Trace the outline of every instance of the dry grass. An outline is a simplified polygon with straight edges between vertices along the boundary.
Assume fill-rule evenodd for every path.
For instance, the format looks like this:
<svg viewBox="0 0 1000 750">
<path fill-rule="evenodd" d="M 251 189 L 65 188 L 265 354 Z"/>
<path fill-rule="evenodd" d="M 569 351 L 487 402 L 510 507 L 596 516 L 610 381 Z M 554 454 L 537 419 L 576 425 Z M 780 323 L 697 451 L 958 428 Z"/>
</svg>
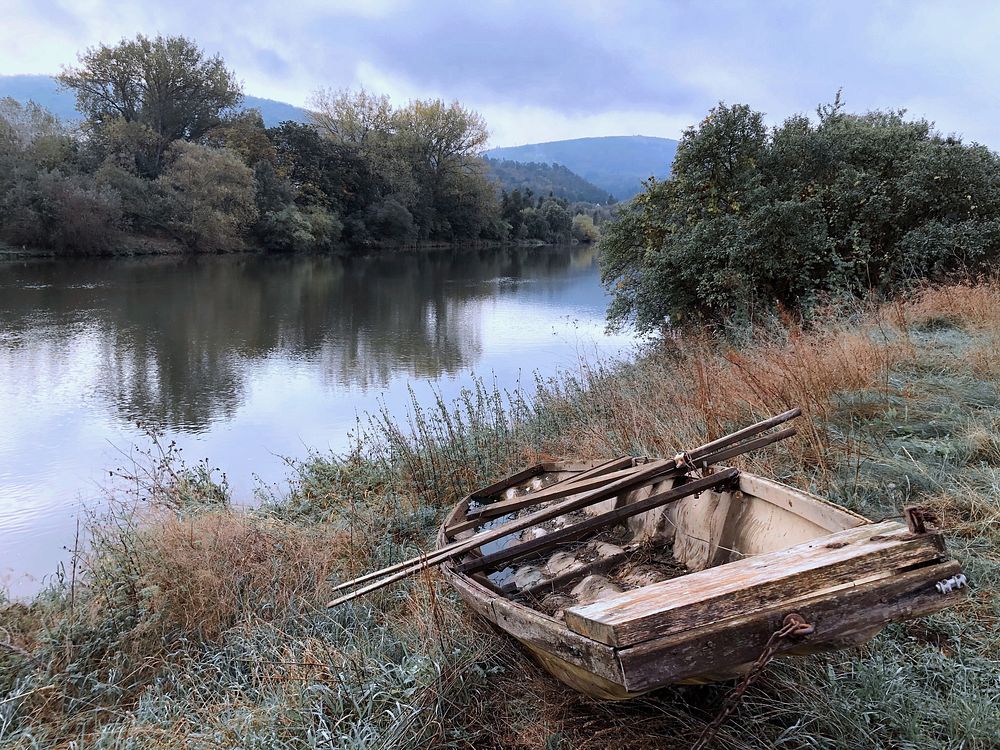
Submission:
<svg viewBox="0 0 1000 750">
<path fill-rule="evenodd" d="M 640 366 L 597 368 L 586 373 L 576 387 L 568 390 L 561 384 L 550 393 L 550 402 L 573 401 L 575 418 L 585 411 L 604 416 L 574 435 L 574 442 L 561 445 L 562 452 L 572 451 L 595 457 L 631 450 L 660 456 L 716 438 L 737 426 L 799 405 L 804 417 L 796 422 L 801 437 L 785 446 L 799 467 L 810 466 L 826 471 L 833 459 L 829 451 L 844 449 L 822 428 L 837 408 L 840 393 L 862 390 L 887 391 L 891 369 L 915 356 L 911 344 L 875 309 L 862 320 L 848 323 L 834 317 L 804 332 L 799 326 L 760 328 L 740 347 L 700 334 L 682 336 L 644 356 Z"/>
<path fill-rule="evenodd" d="M 912 300 L 901 304 L 907 324 L 925 328 L 946 325 L 990 329 L 1000 329 L 1000 281 L 991 280 L 973 284 L 958 284 L 927 287 L 916 294 Z"/>
<path fill-rule="evenodd" d="M 328 587 L 327 578 L 346 558 L 344 532 L 321 527 L 307 528 L 272 519 L 256 517 L 226 508 L 182 516 L 160 512 L 136 519 L 136 536 L 132 541 L 133 581 L 149 617 L 142 620 L 141 628 L 154 628 L 160 637 L 184 635 L 213 640 L 239 623 L 257 620 L 269 621 L 299 601 L 320 601 Z M 109 605 L 101 589 L 89 603 L 93 612 Z M 96 559 L 87 565 L 94 570 L 103 563 Z"/>
</svg>

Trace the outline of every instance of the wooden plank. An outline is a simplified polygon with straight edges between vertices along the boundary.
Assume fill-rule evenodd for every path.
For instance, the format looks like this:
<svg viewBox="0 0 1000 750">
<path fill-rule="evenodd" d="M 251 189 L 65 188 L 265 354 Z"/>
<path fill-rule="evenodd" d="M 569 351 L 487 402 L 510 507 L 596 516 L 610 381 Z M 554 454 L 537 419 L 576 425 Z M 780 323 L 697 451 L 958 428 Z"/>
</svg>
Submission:
<svg viewBox="0 0 1000 750">
<path fill-rule="evenodd" d="M 787 510 L 831 532 L 852 528 L 869 523 L 866 518 L 819 497 L 752 474 L 742 474 L 740 481 L 740 489 L 745 493 Z"/>
<path fill-rule="evenodd" d="M 730 672 L 738 666 L 752 662 L 758 657 L 771 634 L 781 626 L 783 617 L 794 610 L 817 628 L 815 634 L 797 642 L 788 642 L 781 647 L 783 651 L 830 647 L 860 630 L 878 628 L 892 621 L 922 616 L 953 605 L 965 597 L 965 589 L 944 596 L 935 590 L 935 582 L 959 573 L 962 567 L 955 561 L 925 567 L 803 600 L 661 639 L 654 640 L 617 651 L 622 664 L 626 689 L 635 692 L 647 691 L 669 683 L 705 674 Z"/>
<path fill-rule="evenodd" d="M 593 468 L 601 462 L 595 461 L 583 461 L 559 460 L 557 461 L 550 461 L 542 462 L 540 465 L 545 473 L 549 473 L 570 472 L 577 473 L 589 470 Z"/>
<path fill-rule="evenodd" d="M 906 527 L 893 520 L 838 532 L 794 547 L 737 561 L 631 591 L 597 602 L 568 609 L 565 616 L 567 625 L 576 632 L 609 645 L 626 646 L 740 615 L 816 591 L 940 557 L 944 549 L 940 534 L 912 535 Z"/>
<path fill-rule="evenodd" d="M 635 474 L 611 483 L 602 488 L 574 496 L 525 516 L 510 521 L 498 527 L 481 532 L 470 538 L 452 543 L 433 551 L 337 585 L 333 590 L 339 591 L 373 581 L 335 599 L 328 603 L 327 607 L 336 607 L 363 595 L 400 580 L 424 569 L 454 558 L 476 548 L 565 514 L 591 505 L 616 494 L 625 487 L 632 486 L 663 471 L 665 465 L 673 465 L 672 461 L 653 461 Z"/>
<path fill-rule="evenodd" d="M 585 537 L 595 530 L 609 526 L 631 517 L 734 480 L 739 472 L 735 469 L 728 469 L 651 496 L 642 500 L 622 506 L 580 522 L 572 524 L 531 540 L 510 546 L 477 559 L 466 562 L 458 567 L 461 572 L 469 573 L 490 568 L 527 555 L 547 550 L 564 542 Z"/>
<path fill-rule="evenodd" d="M 497 597 L 488 589 L 481 584 L 465 576 L 458 573 L 449 565 L 445 565 L 440 568 L 442 573 L 449 585 L 456 590 L 467 605 L 490 622 L 497 623 L 493 607 L 493 602 Z"/>
<path fill-rule="evenodd" d="M 544 464 L 540 463 L 525 468 L 476 491 L 468 496 L 474 500 L 482 498 L 490 497 L 510 487 L 530 479 L 537 475 L 545 472 Z"/>
<path fill-rule="evenodd" d="M 499 597 L 493 604 L 495 621 L 500 628 L 519 640 L 585 669 L 594 674 L 619 685 L 624 684 L 620 664 L 613 649 L 567 630 L 561 622 L 529 608 Z"/>
<path fill-rule="evenodd" d="M 508 514 L 518 510 L 600 487 L 604 484 L 634 474 L 643 464 L 604 474 L 574 477 L 513 499 L 491 503 L 468 511 L 466 515 L 467 519 L 479 519 L 480 524 L 488 519 Z"/>
</svg>

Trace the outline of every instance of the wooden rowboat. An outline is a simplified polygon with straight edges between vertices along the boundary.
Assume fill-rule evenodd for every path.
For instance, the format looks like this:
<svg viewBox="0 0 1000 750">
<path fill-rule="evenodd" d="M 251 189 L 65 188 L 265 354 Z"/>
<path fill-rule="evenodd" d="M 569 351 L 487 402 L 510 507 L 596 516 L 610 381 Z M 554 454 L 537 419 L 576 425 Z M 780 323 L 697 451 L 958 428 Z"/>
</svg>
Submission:
<svg viewBox="0 0 1000 750">
<path fill-rule="evenodd" d="M 917 509 L 908 509 L 907 522 L 874 522 L 835 504 L 759 476 L 733 470 L 729 485 L 705 490 L 583 535 L 581 521 L 670 491 L 675 478 L 626 485 L 650 460 L 625 457 L 605 463 L 555 462 L 537 464 L 467 497 L 450 512 L 438 534 L 439 549 L 524 513 L 600 487 L 626 486 L 619 493 L 567 517 L 485 544 L 440 565 L 446 580 L 473 610 L 521 643 L 550 673 L 574 689 L 600 699 L 625 700 L 669 684 L 710 682 L 744 675 L 791 612 L 812 625 L 811 635 L 779 641 L 778 653 L 805 654 L 856 646 L 870 639 L 890 622 L 922 616 L 955 604 L 965 596 L 965 578 L 958 563 L 947 558 L 942 536 Z M 546 546 L 545 535 L 572 526 L 574 539 Z M 503 560 L 505 551 L 519 550 L 517 560 Z"/>
</svg>

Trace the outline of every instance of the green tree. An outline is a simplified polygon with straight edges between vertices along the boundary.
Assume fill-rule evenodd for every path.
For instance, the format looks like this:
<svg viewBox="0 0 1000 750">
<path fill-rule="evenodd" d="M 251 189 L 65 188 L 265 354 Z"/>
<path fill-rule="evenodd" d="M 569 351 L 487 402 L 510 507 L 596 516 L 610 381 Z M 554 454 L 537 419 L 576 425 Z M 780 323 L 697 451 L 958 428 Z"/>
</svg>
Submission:
<svg viewBox="0 0 1000 750">
<path fill-rule="evenodd" d="M 591 216 L 586 214 L 576 214 L 572 220 L 572 234 L 574 238 L 580 242 L 589 243 L 596 242 L 599 238 L 600 234 Z"/>
<path fill-rule="evenodd" d="M 686 131 L 678 148 L 670 181 L 652 181 L 604 227 L 601 240 L 603 281 L 613 294 L 609 319 L 648 331 L 690 315 L 712 318 L 749 315 L 757 307 L 809 305 L 820 293 L 896 292 L 916 280 L 989 270 L 1000 257 L 1000 157 L 981 146 L 939 135 L 926 120 L 907 120 L 903 112 L 846 113 L 839 98 L 817 112 L 817 121 L 796 115 L 769 132 L 760 114 L 743 105 L 715 107 L 698 127 Z"/>
<path fill-rule="evenodd" d="M 98 138 L 114 122 L 137 123 L 146 128 L 155 136 L 155 145 L 141 166 L 151 174 L 157 174 L 162 166 L 162 157 L 170 143 L 178 139 L 196 140 L 219 124 L 224 111 L 236 107 L 242 100 L 241 85 L 218 55 L 209 57 L 192 41 L 180 36 L 158 36 L 152 39 L 141 34 L 130 40 L 123 40 L 115 46 L 101 45 L 89 49 L 79 57 L 79 68 L 67 67 L 59 77 L 60 84 L 75 91 L 78 109 L 84 113 L 89 127 Z"/>
<path fill-rule="evenodd" d="M 168 165 L 160 179 L 170 198 L 173 207 L 171 227 L 176 236 L 191 248 L 203 251 L 224 251 L 238 249 L 243 246 L 244 237 L 257 218 L 253 173 L 234 152 L 186 142 L 178 141 L 172 145 L 168 155 Z"/>
</svg>

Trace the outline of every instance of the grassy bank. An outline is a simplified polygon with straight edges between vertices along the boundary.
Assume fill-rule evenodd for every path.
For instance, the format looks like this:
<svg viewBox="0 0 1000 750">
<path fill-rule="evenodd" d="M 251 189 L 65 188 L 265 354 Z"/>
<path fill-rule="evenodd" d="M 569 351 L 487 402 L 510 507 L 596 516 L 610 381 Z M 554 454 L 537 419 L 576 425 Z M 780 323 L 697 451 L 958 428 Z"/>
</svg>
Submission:
<svg viewBox="0 0 1000 750">
<path fill-rule="evenodd" d="M 1000 599 L 1000 285 L 932 288 L 905 302 L 828 310 L 808 324 L 776 320 L 719 339 L 696 333 L 668 340 L 631 364 L 596 366 L 572 377 L 539 383 L 537 395 L 499 393 L 483 384 L 455 404 L 424 404 L 404 426 L 378 415 L 359 425 L 354 450 L 340 457 L 315 456 L 298 465 L 287 494 L 263 496 L 263 508 L 250 514 L 229 507 L 227 488 L 204 466 L 182 468 L 167 448 L 120 472 L 112 512 L 92 522 L 90 549 L 33 602 L 0 608 L 0 747 L 147 748 L 657 748 L 689 745 L 717 710 L 729 686 L 673 688 L 625 705 L 596 703 L 566 691 L 468 613 L 431 573 L 331 612 L 323 607 L 332 580 L 386 565 L 426 547 L 445 508 L 469 489 L 513 468 L 545 457 L 595 458 L 628 452 L 664 455 L 791 404 L 802 405 L 801 436 L 745 464 L 878 519 L 897 516 L 904 504 L 918 502 L 936 509 L 975 589 L 962 608 L 889 628 L 864 648 L 805 660 L 779 661 L 753 689 L 717 739 L 722 748 L 992 748 L 1000 745 Z"/>
</svg>

